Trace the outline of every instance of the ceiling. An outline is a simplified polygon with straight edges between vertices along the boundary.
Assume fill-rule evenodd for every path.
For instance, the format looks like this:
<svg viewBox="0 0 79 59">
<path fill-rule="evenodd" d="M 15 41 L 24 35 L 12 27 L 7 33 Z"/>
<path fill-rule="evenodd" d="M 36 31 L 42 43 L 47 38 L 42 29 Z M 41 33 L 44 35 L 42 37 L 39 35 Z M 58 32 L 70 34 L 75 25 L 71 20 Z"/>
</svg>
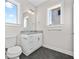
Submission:
<svg viewBox="0 0 79 59">
<path fill-rule="evenodd" d="M 35 6 L 37 6 L 46 1 L 48 0 L 28 0 L 29 2 Z"/>
</svg>

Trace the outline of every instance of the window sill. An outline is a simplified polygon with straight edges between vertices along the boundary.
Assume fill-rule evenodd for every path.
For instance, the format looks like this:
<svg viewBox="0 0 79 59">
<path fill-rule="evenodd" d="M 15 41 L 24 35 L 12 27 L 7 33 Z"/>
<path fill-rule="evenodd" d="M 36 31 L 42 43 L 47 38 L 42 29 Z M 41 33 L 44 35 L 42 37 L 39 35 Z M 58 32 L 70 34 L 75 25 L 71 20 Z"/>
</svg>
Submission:
<svg viewBox="0 0 79 59">
<path fill-rule="evenodd" d="M 63 24 L 59 25 L 48 25 L 48 28 L 58 28 L 63 26 Z"/>
<path fill-rule="evenodd" d="M 6 23 L 5 26 L 14 27 L 18 27 L 22 25 L 18 24 L 14 24 Z"/>
<path fill-rule="evenodd" d="M 63 24 L 59 25 L 56 25 L 48 26 L 48 31 L 62 31 L 63 27 Z"/>
</svg>

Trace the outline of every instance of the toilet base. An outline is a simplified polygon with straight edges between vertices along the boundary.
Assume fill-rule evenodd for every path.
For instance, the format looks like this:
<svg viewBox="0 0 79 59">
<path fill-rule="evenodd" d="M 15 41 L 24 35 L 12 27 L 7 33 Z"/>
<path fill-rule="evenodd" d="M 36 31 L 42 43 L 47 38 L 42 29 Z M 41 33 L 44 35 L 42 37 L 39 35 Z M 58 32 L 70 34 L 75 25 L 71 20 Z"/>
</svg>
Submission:
<svg viewBox="0 0 79 59">
<path fill-rule="evenodd" d="M 13 58 L 8 58 L 11 59 L 21 59 L 19 57 L 15 57 Z"/>
</svg>

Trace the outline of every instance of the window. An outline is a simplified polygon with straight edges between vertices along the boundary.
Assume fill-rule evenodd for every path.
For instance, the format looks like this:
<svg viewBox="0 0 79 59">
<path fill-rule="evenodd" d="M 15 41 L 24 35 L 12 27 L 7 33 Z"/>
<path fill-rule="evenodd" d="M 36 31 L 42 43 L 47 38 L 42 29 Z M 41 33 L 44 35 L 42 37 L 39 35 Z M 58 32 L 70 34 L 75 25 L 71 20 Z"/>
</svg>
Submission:
<svg viewBox="0 0 79 59">
<path fill-rule="evenodd" d="M 51 8 L 48 9 L 48 20 L 47 23 L 48 21 L 48 26 L 52 26 L 61 25 L 62 24 L 61 13 L 61 5 L 56 5 L 58 6 L 55 6 Z"/>
<path fill-rule="evenodd" d="M 27 16 L 25 17 L 24 18 L 24 28 L 26 28 L 28 23 L 26 22 L 28 22 L 28 18 L 30 17 Z"/>
<path fill-rule="evenodd" d="M 5 8 L 5 23 L 10 24 L 19 24 L 19 5 L 17 3 L 10 1 L 6 1 Z"/>
</svg>

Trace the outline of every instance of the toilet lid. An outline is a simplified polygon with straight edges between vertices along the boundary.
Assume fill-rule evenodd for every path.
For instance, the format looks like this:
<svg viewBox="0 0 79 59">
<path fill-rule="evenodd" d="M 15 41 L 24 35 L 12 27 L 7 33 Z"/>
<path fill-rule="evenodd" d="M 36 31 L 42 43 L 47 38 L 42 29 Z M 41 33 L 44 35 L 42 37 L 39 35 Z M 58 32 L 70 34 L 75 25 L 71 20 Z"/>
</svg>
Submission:
<svg viewBox="0 0 79 59">
<path fill-rule="evenodd" d="M 22 51 L 21 48 L 22 47 L 16 46 L 9 48 L 8 49 L 7 53 L 12 54 L 16 54 Z"/>
</svg>

